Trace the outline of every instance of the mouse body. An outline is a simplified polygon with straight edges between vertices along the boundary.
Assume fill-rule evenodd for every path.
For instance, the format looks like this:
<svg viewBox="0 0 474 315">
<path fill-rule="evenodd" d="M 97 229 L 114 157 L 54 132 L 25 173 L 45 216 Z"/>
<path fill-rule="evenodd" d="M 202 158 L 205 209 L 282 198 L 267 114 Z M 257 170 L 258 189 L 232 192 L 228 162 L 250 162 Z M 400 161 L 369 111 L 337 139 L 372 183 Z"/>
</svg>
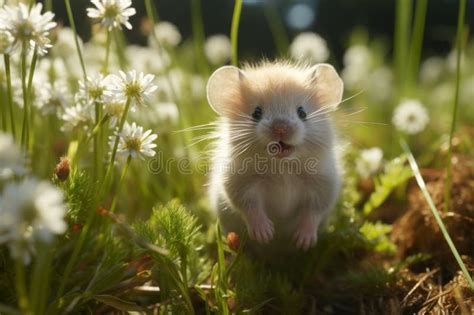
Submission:
<svg viewBox="0 0 474 315">
<path fill-rule="evenodd" d="M 319 227 L 334 206 L 339 194 L 341 182 L 336 160 L 334 131 L 328 114 L 336 109 L 342 98 L 343 83 L 332 66 L 325 64 L 309 66 L 280 62 L 266 62 L 256 65 L 247 65 L 241 69 L 231 66 L 225 66 L 216 70 L 208 81 L 207 94 L 210 105 L 220 116 L 218 123 L 215 146 L 212 152 L 212 164 L 209 191 L 212 206 L 216 211 L 224 233 L 234 232 L 240 235 L 247 233 L 255 248 L 308 250 L 316 244 Z"/>
</svg>

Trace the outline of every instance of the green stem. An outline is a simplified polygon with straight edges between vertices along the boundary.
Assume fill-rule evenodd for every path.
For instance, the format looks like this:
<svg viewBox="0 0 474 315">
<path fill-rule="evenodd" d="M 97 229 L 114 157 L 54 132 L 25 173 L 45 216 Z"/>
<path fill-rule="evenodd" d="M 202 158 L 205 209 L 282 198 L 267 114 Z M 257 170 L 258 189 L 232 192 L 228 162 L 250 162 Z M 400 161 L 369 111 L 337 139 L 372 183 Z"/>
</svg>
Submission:
<svg viewBox="0 0 474 315">
<path fill-rule="evenodd" d="M 74 160 L 71 160 L 71 164 L 75 166 L 75 161 L 79 159 L 79 158 L 87 147 L 87 146 L 92 139 L 95 139 L 99 132 L 106 122 L 108 122 L 110 118 L 108 114 L 104 115 L 99 123 L 95 125 L 91 133 L 84 138 L 80 139 L 79 143 L 78 144 L 78 151 L 75 156 Z M 96 176 L 97 180 L 100 177 Z M 99 143 L 101 139 L 99 137 Z M 101 152 L 101 157 L 102 155 L 102 150 Z"/>
<path fill-rule="evenodd" d="M 421 190 L 440 229 L 452 253 L 460 267 L 470 287 L 474 290 L 474 283 L 452 240 L 434 203 L 423 179 L 416 161 L 407 144 L 404 140 L 400 140 L 401 145 L 403 149 L 407 155 L 410 166 L 415 176 L 417 183 Z"/>
<path fill-rule="evenodd" d="M 86 85 L 87 83 L 87 76 L 86 69 L 84 61 L 79 42 L 77 32 L 73 15 L 70 3 L 70 0 L 65 0 L 66 7 L 68 18 L 71 28 L 73 31 L 75 36 L 74 36 L 76 48 L 80 62 L 83 74 L 84 82 Z"/>
<path fill-rule="evenodd" d="M 411 13 L 411 8 L 412 0 L 398 0 L 396 3 L 396 15 L 394 51 L 394 62 L 397 85 L 398 85 L 398 98 L 404 96 L 406 85 L 406 63 L 408 52 L 408 47 Z"/>
<path fill-rule="evenodd" d="M 32 96 L 33 80 L 35 71 L 38 58 L 38 56 L 37 49 L 35 49 L 33 53 L 32 60 L 30 66 L 28 77 L 27 92 L 28 99 L 28 103 L 30 104 L 32 103 L 33 95 Z M 29 125 L 28 133 L 29 131 L 28 137 L 30 144 L 26 144 L 31 148 L 29 149 L 32 150 L 31 145 L 33 143 L 33 139 L 34 133 L 33 134 L 34 126 L 34 112 L 35 114 L 34 108 L 30 108 L 28 127 Z"/>
<path fill-rule="evenodd" d="M 229 311 L 226 297 L 228 292 L 227 277 L 225 261 L 225 255 L 223 246 L 222 235 L 220 226 L 219 221 L 216 225 L 217 250 L 217 264 L 218 276 L 217 287 L 216 289 L 219 295 L 218 301 L 220 305 L 220 309 L 219 310 L 221 314 L 229 314 Z"/>
<path fill-rule="evenodd" d="M 25 152 L 28 152 L 28 132 L 29 127 L 28 124 L 29 118 L 28 120 L 29 112 L 28 95 L 26 79 L 26 51 L 27 47 L 26 44 L 23 44 L 21 55 L 21 79 L 23 99 L 23 118 L 21 138 L 21 145 L 25 150 Z"/>
<path fill-rule="evenodd" d="M 10 58 L 9 54 L 5 54 L 4 57 L 5 70 L 6 74 L 7 86 L 7 96 L 10 115 L 10 123 L 11 127 L 12 135 L 15 140 L 16 137 L 16 130 L 14 114 L 13 101 L 13 96 L 12 87 L 10 62 Z"/>
<path fill-rule="evenodd" d="M 131 103 L 131 97 L 128 97 L 125 106 L 125 108 L 118 126 L 117 133 L 115 139 L 114 145 L 112 150 L 111 157 L 102 185 L 100 192 L 100 198 L 102 198 L 109 186 L 111 178 L 112 172 L 114 166 L 116 154 L 118 147 L 120 136 L 118 135 L 122 132 Z"/>
<path fill-rule="evenodd" d="M 110 212 L 113 213 L 114 213 L 116 207 L 118 196 L 120 193 L 121 188 L 128 170 L 129 166 L 131 162 L 132 157 L 130 154 L 128 157 L 125 165 L 120 178 L 115 194 L 110 208 Z"/>
<path fill-rule="evenodd" d="M 8 127 L 7 124 L 8 109 L 7 104 L 3 102 L 4 98 L 3 89 L 0 88 L 0 103 L 1 101 L 0 107 L 1 123 L 3 132 L 7 132 Z"/>
<path fill-rule="evenodd" d="M 408 69 L 409 73 L 408 78 L 409 82 L 408 85 L 410 88 L 416 86 L 417 77 L 421 56 L 425 26 L 426 15 L 428 0 L 417 0 L 416 3 L 415 17 L 414 24 L 414 28 L 411 41 L 409 58 L 408 63 Z"/>
<path fill-rule="evenodd" d="M 52 255 L 50 245 L 41 243 L 38 248 L 38 253 L 34 264 L 30 290 L 31 304 L 31 308 L 38 314 L 44 314 L 44 309 L 46 300 L 47 300 L 49 288 L 49 279 L 51 272 L 51 265 Z"/>
<path fill-rule="evenodd" d="M 27 294 L 26 284 L 25 271 L 24 265 L 20 259 L 15 259 L 15 273 L 16 289 L 19 307 L 21 310 L 22 314 L 32 314 L 30 310 L 29 302 Z"/>
<path fill-rule="evenodd" d="M 115 139 L 115 141 L 111 157 L 110 162 L 109 168 L 112 168 L 115 161 L 116 154 L 118 147 L 120 136 L 118 135 L 122 132 L 131 104 L 131 97 L 128 97 L 127 102 L 126 100 L 125 108 L 120 121 Z"/>
<path fill-rule="evenodd" d="M 231 29 L 231 37 L 232 57 L 231 59 L 232 65 L 237 66 L 238 60 L 238 32 L 240 20 L 241 11 L 242 7 L 242 0 L 235 0 L 235 3 L 233 15 Z"/>
<path fill-rule="evenodd" d="M 105 59 L 103 71 L 104 74 L 108 74 L 109 61 L 110 57 L 111 36 L 111 31 L 109 30 L 107 30 L 106 42 L 106 46 Z"/>
<path fill-rule="evenodd" d="M 100 136 L 97 132 L 93 135 L 94 141 L 94 172 L 95 178 L 99 178 L 100 174 L 100 165 L 99 167 L 100 161 Z M 96 101 L 95 102 L 95 120 L 96 126 L 99 126 L 101 122 L 101 111 L 102 107 L 100 102 Z"/>
<path fill-rule="evenodd" d="M 447 160 L 446 169 L 446 175 L 444 195 L 444 210 L 446 213 L 449 209 L 452 183 L 452 151 L 453 137 L 456 127 L 459 99 L 459 95 L 461 76 L 461 60 L 463 41 L 463 32 L 465 12 L 466 0 L 460 0 L 459 7 L 457 30 L 456 47 L 457 45 L 456 68 L 456 81 L 451 126 L 449 136 L 449 143 Z"/>
</svg>

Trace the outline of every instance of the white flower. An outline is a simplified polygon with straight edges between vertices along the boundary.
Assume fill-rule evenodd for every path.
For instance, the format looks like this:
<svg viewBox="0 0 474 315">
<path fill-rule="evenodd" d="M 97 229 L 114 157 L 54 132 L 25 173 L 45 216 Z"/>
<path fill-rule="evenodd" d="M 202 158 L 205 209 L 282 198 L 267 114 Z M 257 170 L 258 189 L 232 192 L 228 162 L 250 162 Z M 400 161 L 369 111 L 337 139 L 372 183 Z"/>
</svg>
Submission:
<svg viewBox="0 0 474 315">
<path fill-rule="evenodd" d="M 10 53 L 13 47 L 14 39 L 14 38 L 9 31 L 3 30 L 0 29 L 0 54 L 6 54 Z"/>
<path fill-rule="evenodd" d="M 314 63 L 318 63 L 326 61 L 329 57 L 329 51 L 327 47 L 326 42 L 322 37 L 315 33 L 307 32 L 303 32 L 298 35 L 293 41 L 290 46 L 290 52 L 293 58 L 300 60 L 306 60 L 310 61 Z"/>
<path fill-rule="evenodd" d="M 155 155 L 155 151 L 153 149 L 157 146 L 152 142 L 157 138 L 157 134 L 152 134 L 152 130 L 148 130 L 145 132 L 143 132 L 143 127 L 135 125 L 137 124 L 132 122 L 132 125 L 125 123 L 123 130 L 118 134 L 119 138 L 119 143 L 117 151 L 117 154 L 125 156 L 130 156 L 133 158 L 139 157 L 140 159 L 144 159 L 144 157 L 151 157 Z M 115 141 L 115 137 L 110 137 L 110 144 L 112 148 Z"/>
<path fill-rule="evenodd" d="M 90 103 L 88 103 L 83 99 L 82 99 L 76 95 L 76 105 L 72 106 L 66 108 L 63 115 L 61 115 L 61 119 L 64 120 L 64 124 L 61 128 L 62 131 L 71 131 L 75 129 L 84 128 L 82 129 L 87 129 L 89 123 L 92 121 L 93 115 L 92 111 L 93 107 Z"/>
<path fill-rule="evenodd" d="M 171 47 L 175 47 L 182 41 L 182 37 L 177 27 L 173 24 L 169 22 L 164 21 L 157 23 L 154 27 L 154 32 L 151 33 L 149 37 L 149 46 L 156 48 L 159 44 L 160 45 Z M 156 41 L 157 38 L 158 44 Z M 155 38 L 156 35 L 156 40 Z"/>
<path fill-rule="evenodd" d="M 56 26 L 56 23 L 52 21 L 54 16 L 52 12 L 41 13 L 42 9 L 42 4 L 40 3 L 34 5 L 31 9 L 26 5 L 21 3 L 17 6 L 11 6 L 7 5 L 1 8 L 0 9 L 0 29 L 10 32 L 14 39 L 15 47 L 24 44 L 28 46 L 26 47 L 36 48 L 40 55 L 44 55 L 50 47 L 49 31 Z"/>
<path fill-rule="evenodd" d="M 87 76 L 87 82 L 84 82 L 84 80 L 79 80 L 79 94 L 82 98 L 101 101 L 103 96 L 109 85 L 108 82 L 108 77 L 104 77 L 101 73 L 97 73 L 91 76 Z"/>
<path fill-rule="evenodd" d="M 230 59 L 231 55 L 231 43 L 229 39 L 226 35 L 213 35 L 208 38 L 205 42 L 204 47 L 205 54 L 209 61 L 213 64 L 217 65 L 222 64 L 226 62 Z"/>
<path fill-rule="evenodd" d="M 429 121 L 429 117 L 427 111 L 423 105 L 417 100 L 405 100 L 396 107 L 392 120 L 393 123 L 397 129 L 408 134 L 416 134 L 424 130 Z"/>
<path fill-rule="evenodd" d="M 154 80 L 154 75 L 148 74 L 146 75 L 142 72 L 137 73 L 137 71 L 133 70 L 126 73 L 119 71 L 120 76 L 114 75 L 109 76 L 110 87 L 110 91 L 105 92 L 108 94 L 118 94 L 116 95 L 125 99 L 130 99 L 133 105 L 141 105 L 152 97 L 157 87 L 152 81 Z"/>
<path fill-rule="evenodd" d="M 125 100 L 122 98 L 115 95 L 106 95 L 104 98 L 104 106 L 103 104 L 104 114 L 110 115 L 109 116 L 110 121 L 109 125 L 110 127 L 114 128 L 121 117 L 124 111 L 125 107 Z"/>
<path fill-rule="evenodd" d="M 0 180 L 9 178 L 15 175 L 22 175 L 26 173 L 25 164 L 25 159 L 18 146 L 14 142 L 12 137 L 8 134 L 0 133 Z"/>
<path fill-rule="evenodd" d="M 46 181 L 42 181 L 32 178 L 28 178 L 18 182 L 10 183 L 6 185 L 0 199 L 0 243 L 8 243 L 12 256 L 23 260 L 26 264 L 30 262 L 30 254 L 33 250 L 34 240 L 40 240 L 46 242 L 51 242 L 54 234 L 61 234 L 65 232 L 67 226 L 64 220 L 66 209 L 63 200 L 63 195 L 61 191 Z"/>
<path fill-rule="evenodd" d="M 380 168 L 383 156 L 383 151 L 377 147 L 372 147 L 374 148 L 366 149 L 361 151 L 360 156 L 356 161 L 356 171 L 362 178 L 366 178 L 375 173 Z"/>
<path fill-rule="evenodd" d="M 120 30 L 122 24 L 128 29 L 132 29 L 132 25 L 128 21 L 131 16 L 135 15 L 136 11 L 135 9 L 130 7 L 133 2 L 130 0 L 91 0 L 91 3 L 97 7 L 95 8 L 87 8 L 87 14 L 90 18 L 97 19 L 101 19 L 101 24 L 111 30 L 114 28 L 119 28 Z"/>
</svg>

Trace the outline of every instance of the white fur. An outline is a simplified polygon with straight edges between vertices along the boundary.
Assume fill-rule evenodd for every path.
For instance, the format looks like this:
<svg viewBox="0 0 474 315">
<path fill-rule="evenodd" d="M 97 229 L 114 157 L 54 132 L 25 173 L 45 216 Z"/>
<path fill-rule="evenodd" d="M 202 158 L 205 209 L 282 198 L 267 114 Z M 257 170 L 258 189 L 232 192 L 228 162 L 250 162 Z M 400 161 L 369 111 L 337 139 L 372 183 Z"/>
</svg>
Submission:
<svg viewBox="0 0 474 315">
<path fill-rule="evenodd" d="M 219 138 L 215 146 L 210 184 L 210 198 L 225 232 L 249 233 L 250 238 L 261 244 L 271 244 L 273 239 L 293 240 L 295 247 L 306 250 L 316 244 L 318 228 L 335 204 L 341 185 L 334 149 L 334 133 L 326 111 L 335 109 L 342 97 L 342 82 L 332 66 L 326 64 L 309 67 L 278 63 L 268 63 L 255 67 L 247 67 L 242 70 L 228 66 L 217 70 L 211 77 L 208 84 L 208 98 L 215 111 L 221 115 L 218 133 Z M 287 158 L 282 159 L 268 155 L 267 144 L 273 141 L 270 125 L 279 118 L 295 130 L 284 142 L 294 147 L 293 153 Z M 263 108 L 263 119 L 255 123 L 250 116 L 256 105 Z M 303 105 L 311 119 L 304 121 L 298 117 L 296 109 Z M 292 161 L 300 165 L 300 171 L 282 167 Z M 318 160 L 318 165 L 308 173 L 307 163 Z M 321 114 L 311 118 L 311 113 Z M 276 172 L 272 167 L 281 168 Z"/>
</svg>

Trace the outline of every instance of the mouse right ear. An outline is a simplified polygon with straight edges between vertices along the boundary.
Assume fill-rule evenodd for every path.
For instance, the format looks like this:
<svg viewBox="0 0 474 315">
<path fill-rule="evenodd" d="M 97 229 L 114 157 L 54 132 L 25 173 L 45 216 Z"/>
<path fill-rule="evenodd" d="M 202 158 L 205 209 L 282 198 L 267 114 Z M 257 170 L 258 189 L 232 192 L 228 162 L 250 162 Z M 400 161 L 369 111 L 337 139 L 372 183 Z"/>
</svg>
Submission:
<svg viewBox="0 0 474 315">
<path fill-rule="evenodd" d="M 215 71 L 208 80 L 207 87 L 207 98 L 210 105 L 213 110 L 220 115 L 223 115 L 230 106 L 232 106 L 232 101 L 240 92 L 240 86 L 241 82 L 244 78 L 244 74 L 241 70 L 234 66 L 223 66 Z"/>
</svg>

